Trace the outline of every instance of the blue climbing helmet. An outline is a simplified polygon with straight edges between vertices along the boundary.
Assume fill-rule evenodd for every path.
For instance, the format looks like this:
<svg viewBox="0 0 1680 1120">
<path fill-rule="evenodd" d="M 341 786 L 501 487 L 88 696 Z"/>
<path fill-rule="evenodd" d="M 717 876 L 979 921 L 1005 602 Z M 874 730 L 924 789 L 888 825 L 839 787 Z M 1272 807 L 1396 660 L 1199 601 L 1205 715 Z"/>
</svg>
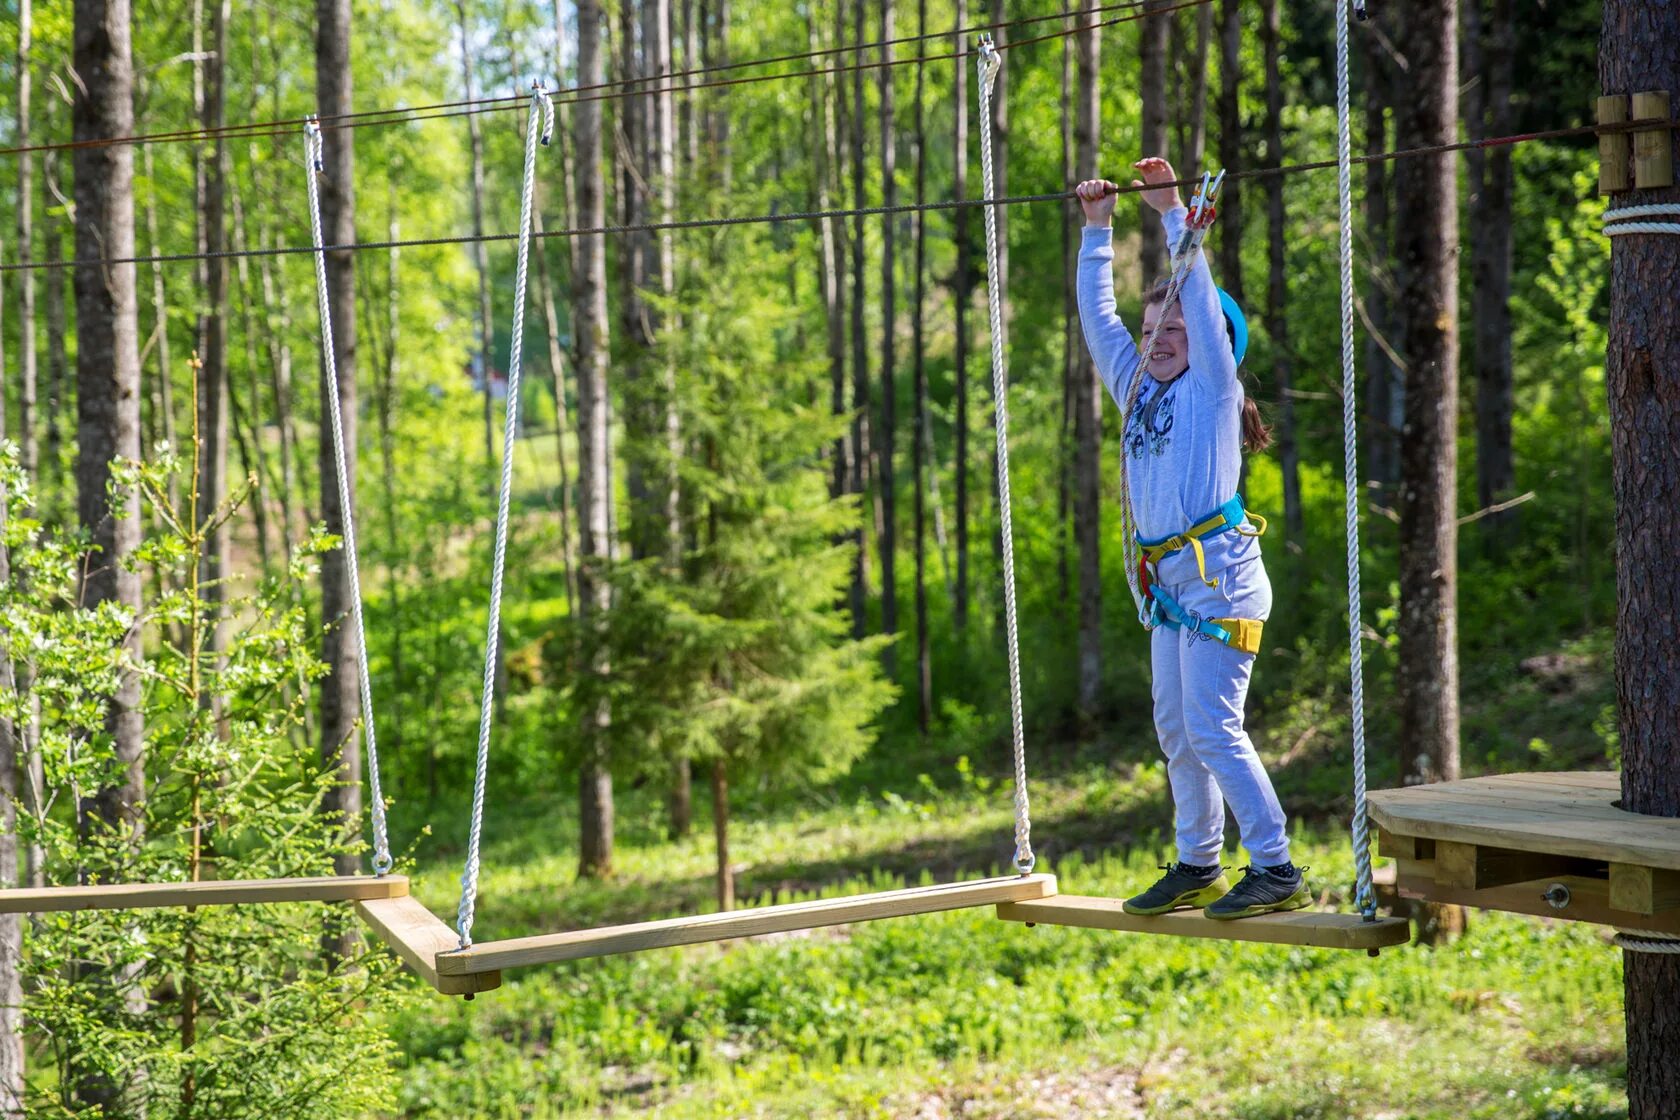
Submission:
<svg viewBox="0 0 1680 1120">
<path fill-rule="evenodd" d="M 1245 357 L 1248 340 L 1248 329 L 1245 315 L 1235 299 L 1224 289 L 1215 287 L 1226 322 L 1235 363 L 1240 366 Z"/>
</svg>

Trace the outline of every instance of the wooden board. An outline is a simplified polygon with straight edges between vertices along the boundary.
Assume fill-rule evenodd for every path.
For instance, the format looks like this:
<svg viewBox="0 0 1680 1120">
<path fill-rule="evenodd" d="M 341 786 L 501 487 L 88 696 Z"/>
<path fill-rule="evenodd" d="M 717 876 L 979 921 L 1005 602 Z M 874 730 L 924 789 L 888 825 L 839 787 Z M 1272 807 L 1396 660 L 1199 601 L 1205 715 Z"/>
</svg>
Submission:
<svg viewBox="0 0 1680 1120">
<path fill-rule="evenodd" d="M 1647 915 L 1680 909 L 1680 872 L 1671 870 L 1612 863 L 1609 868 L 1610 902 L 1614 909 Z"/>
<path fill-rule="evenodd" d="M 1376 949 L 1406 944 L 1411 936 L 1406 919 L 1382 918 L 1367 923 L 1360 915 L 1297 911 L 1221 921 L 1208 918 L 1199 911 L 1185 910 L 1157 916 L 1138 916 L 1125 913 L 1119 899 L 1057 894 L 1052 898 L 999 904 L 997 917 L 1010 921 L 1173 936 L 1344 949 Z"/>
<path fill-rule="evenodd" d="M 436 959 L 440 976 L 458 976 L 552 962 L 635 952 L 652 949 L 988 905 L 1008 901 L 1046 897 L 1055 894 L 1055 876 L 1040 874 L 995 878 L 693 916 L 476 944 L 467 949 L 444 953 Z"/>
<path fill-rule="evenodd" d="M 1384 831 L 1393 835 L 1680 871 L 1680 818 L 1662 818 L 1630 813 L 1613 807 L 1620 795 L 1619 777 L 1611 771 L 1509 775 L 1370 792 L 1370 818 Z"/>
<path fill-rule="evenodd" d="M 346 901 L 406 897 L 409 887 L 407 876 L 390 875 L 382 877 L 328 877 L 159 883 L 132 883 L 86 886 L 67 886 L 0 890 L 0 913 L 37 913 L 63 911 L 194 907 L 253 903 Z"/>
<path fill-rule="evenodd" d="M 1592 861 L 1541 853 L 1514 850 L 1442 840 L 1433 843 L 1434 879 L 1444 885 L 1462 889 L 1480 889 L 1524 882 L 1567 874 L 1590 874 L 1595 866 Z"/>
<path fill-rule="evenodd" d="M 1568 876 L 1478 890 L 1457 889 L 1436 882 L 1431 865 L 1399 861 L 1396 886 L 1402 895 L 1431 901 L 1630 929 L 1680 935 L 1680 910 L 1648 915 L 1617 910 L 1610 905 L 1610 886 L 1607 880 L 1577 876 Z M 1561 909 L 1553 907 L 1543 896 L 1554 883 L 1568 887 L 1571 897 L 1568 905 Z"/>
<path fill-rule="evenodd" d="M 446 925 L 417 900 L 410 896 L 357 902 L 357 912 L 378 936 L 429 984 L 443 994 L 466 996 L 500 987 L 501 979 L 499 972 L 489 971 L 463 976 L 440 976 L 436 967 L 438 954 L 457 949 L 459 944 L 457 933 Z"/>
</svg>

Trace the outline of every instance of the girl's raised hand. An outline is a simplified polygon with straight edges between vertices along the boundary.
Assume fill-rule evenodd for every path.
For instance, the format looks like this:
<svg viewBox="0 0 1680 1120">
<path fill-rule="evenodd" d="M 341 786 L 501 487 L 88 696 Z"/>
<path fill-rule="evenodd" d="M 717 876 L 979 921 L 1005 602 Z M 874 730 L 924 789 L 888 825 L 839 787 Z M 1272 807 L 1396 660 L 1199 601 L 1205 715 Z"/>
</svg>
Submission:
<svg viewBox="0 0 1680 1120">
<path fill-rule="evenodd" d="M 1178 177 L 1169 162 L 1161 157 L 1151 156 L 1139 160 L 1132 166 L 1143 176 L 1142 180 L 1134 180 L 1132 186 L 1142 186 L 1174 182 Z M 1144 202 L 1160 213 L 1164 213 L 1184 205 L 1176 187 L 1161 187 L 1141 192 Z"/>
<path fill-rule="evenodd" d="M 1087 227 L 1105 227 L 1110 224 L 1117 200 L 1118 186 L 1110 181 L 1099 179 L 1080 182 L 1075 192 L 1079 199 L 1084 213 Z"/>
</svg>

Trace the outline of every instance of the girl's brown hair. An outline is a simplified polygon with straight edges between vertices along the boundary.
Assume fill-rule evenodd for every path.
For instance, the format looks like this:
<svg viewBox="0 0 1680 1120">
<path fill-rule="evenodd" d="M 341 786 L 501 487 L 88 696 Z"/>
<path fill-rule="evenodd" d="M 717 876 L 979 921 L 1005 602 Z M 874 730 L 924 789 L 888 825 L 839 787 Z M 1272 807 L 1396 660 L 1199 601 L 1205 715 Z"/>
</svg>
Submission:
<svg viewBox="0 0 1680 1120">
<path fill-rule="evenodd" d="M 1272 439 L 1272 427 L 1265 422 L 1258 404 L 1252 395 L 1245 391 L 1241 420 L 1243 450 L 1251 455 L 1263 452 L 1270 446 Z M 1146 291 L 1143 302 L 1144 308 L 1165 302 L 1171 284 L 1165 279 L 1159 280 Z M 1226 324 L 1228 337 L 1234 347 L 1235 334 L 1233 325 L 1227 319 Z"/>
</svg>

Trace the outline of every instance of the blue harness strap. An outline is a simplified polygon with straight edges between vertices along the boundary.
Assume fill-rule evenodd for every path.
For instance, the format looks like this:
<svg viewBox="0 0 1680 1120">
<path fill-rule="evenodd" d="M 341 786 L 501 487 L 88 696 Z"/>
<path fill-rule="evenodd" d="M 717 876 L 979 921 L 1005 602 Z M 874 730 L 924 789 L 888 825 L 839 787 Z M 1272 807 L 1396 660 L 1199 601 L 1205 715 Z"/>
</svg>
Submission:
<svg viewBox="0 0 1680 1120">
<path fill-rule="evenodd" d="M 1262 628 L 1261 620 L 1237 619 L 1208 619 L 1192 616 L 1150 576 L 1149 565 L 1187 546 L 1195 550 L 1203 581 L 1211 587 L 1218 581 L 1207 579 L 1200 539 L 1228 531 L 1260 536 L 1267 526 L 1263 518 L 1253 517 L 1259 524 L 1255 531 L 1241 528 L 1248 516 L 1240 495 L 1235 495 L 1213 513 L 1183 532 L 1151 541 L 1138 540 L 1143 552 L 1141 573 L 1148 600 L 1149 623 L 1175 630 L 1186 629 L 1246 652 L 1258 653 Z"/>
</svg>

